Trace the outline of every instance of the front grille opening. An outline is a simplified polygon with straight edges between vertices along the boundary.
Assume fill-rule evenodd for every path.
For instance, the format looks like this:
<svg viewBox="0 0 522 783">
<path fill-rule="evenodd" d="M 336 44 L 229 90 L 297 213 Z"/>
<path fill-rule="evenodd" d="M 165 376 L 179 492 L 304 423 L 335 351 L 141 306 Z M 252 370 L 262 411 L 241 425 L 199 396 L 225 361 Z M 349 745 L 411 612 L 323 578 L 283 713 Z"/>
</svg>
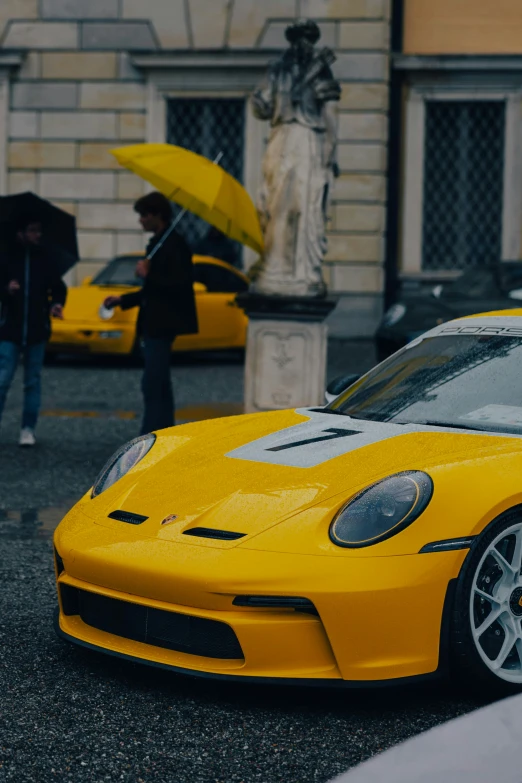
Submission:
<svg viewBox="0 0 522 783">
<path fill-rule="evenodd" d="M 56 548 L 54 548 L 54 554 L 56 570 L 57 575 L 59 576 L 64 572 L 65 568 L 63 561 L 58 552 Z"/>
<path fill-rule="evenodd" d="M 278 608 L 293 609 L 297 612 L 307 613 L 317 615 L 319 614 L 313 603 L 307 598 L 287 596 L 238 596 L 233 600 L 233 605 L 237 606 L 255 608 Z"/>
<path fill-rule="evenodd" d="M 71 616 L 80 614 L 79 601 L 79 591 L 78 589 L 65 584 L 60 584 L 60 593 L 63 613 L 67 616 Z"/>
<path fill-rule="evenodd" d="M 221 622 L 157 609 L 95 594 L 62 584 L 60 586 L 63 611 L 65 615 L 79 615 L 84 623 L 92 627 L 118 636 L 158 647 L 209 658 L 239 660 L 244 658 L 240 644 L 235 633 L 231 627 Z"/>
<path fill-rule="evenodd" d="M 147 521 L 148 517 L 121 510 L 116 510 L 108 514 L 109 518 L 129 524 L 136 525 L 140 525 L 146 521 Z"/>
<path fill-rule="evenodd" d="M 196 527 L 184 531 L 184 535 L 227 541 L 231 541 L 240 539 L 246 536 L 246 534 L 236 532 L 213 529 L 202 527 Z"/>
</svg>

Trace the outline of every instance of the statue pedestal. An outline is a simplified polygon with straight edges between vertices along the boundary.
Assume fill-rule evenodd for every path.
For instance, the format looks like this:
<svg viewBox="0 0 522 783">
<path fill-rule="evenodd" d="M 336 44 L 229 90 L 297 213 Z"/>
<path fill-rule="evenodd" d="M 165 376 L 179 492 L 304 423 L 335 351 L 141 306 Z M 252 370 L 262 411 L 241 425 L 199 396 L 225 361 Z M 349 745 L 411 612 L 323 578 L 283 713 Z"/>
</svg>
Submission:
<svg viewBox="0 0 522 783">
<path fill-rule="evenodd" d="M 325 298 L 270 296 L 246 293 L 237 297 L 237 303 L 245 311 L 249 318 L 245 375 L 245 412 L 254 412 L 323 405 L 326 382 L 327 339 L 328 331 L 324 321 L 336 304 L 336 300 Z"/>
</svg>

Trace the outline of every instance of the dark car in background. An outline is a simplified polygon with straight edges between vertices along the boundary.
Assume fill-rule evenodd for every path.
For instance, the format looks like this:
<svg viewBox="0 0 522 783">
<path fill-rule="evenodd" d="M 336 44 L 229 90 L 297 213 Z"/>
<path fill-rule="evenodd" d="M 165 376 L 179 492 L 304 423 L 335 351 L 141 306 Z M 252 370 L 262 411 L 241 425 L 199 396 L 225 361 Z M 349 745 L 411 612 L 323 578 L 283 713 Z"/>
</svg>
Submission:
<svg viewBox="0 0 522 783">
<path fill-rule="evenodd" d="M 385 313 L 375 335 L 378 361 L 383 360 L 423 333 L 447 321 L 457 318 L 478 313 L 522 307 L 522 261 L 510 261 L 468 269 L 454 281 L 424 288 L 421 283 L 404 283 L 397 300 Z"/>
</svg>

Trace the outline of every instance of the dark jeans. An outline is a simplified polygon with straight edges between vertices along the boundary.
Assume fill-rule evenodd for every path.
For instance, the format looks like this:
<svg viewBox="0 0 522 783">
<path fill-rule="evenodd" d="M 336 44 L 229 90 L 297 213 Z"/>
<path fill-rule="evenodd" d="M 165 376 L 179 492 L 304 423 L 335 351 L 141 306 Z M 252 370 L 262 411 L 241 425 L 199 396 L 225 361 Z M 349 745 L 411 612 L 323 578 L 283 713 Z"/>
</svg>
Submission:
<svg viewBox="0 0 522 783">
<path fill-rule="evenodd" d="M 141 433 L 145 434 L 173 426 L 175 422 L 175 414 L 174 399 L 170 371 L 171 347 L 173 338 L 167 337 L 156 338 L 144 337 L 143 342 L 143 351 L 145 367 L 142 382 L 142 390 L 144 398 L 144 414 Z"/>
<path fill-rule="evenodd" d="M 17 368 L 21 353 L 24 353 L 24 396 L 22 428 L 34 429 L 37 422 L 41 399 L 41 373 L 45 355 L 46 343 L 40 343 L 28 346 L 24 349 L 16 344 L 8 341 L 0 341 L 0 419 L 2 415 L 7 395 Z"/>
</svg>

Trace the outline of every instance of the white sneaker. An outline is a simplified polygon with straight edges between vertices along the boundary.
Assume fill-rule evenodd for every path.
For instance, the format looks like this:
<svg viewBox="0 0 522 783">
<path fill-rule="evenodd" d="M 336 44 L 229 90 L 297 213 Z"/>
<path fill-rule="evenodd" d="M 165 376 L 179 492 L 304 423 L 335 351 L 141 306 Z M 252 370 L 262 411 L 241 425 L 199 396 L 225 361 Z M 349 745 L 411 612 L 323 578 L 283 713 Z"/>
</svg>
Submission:
<svg viewBox="0 0 522 783">
<path fill-rule="evenodd" d="M 35 435 L 33 430 L 29 428 L 25 428 L 21 430 L 19 445 L 22 446 L 34 446 L 36 443 Z"/>
</svg>

